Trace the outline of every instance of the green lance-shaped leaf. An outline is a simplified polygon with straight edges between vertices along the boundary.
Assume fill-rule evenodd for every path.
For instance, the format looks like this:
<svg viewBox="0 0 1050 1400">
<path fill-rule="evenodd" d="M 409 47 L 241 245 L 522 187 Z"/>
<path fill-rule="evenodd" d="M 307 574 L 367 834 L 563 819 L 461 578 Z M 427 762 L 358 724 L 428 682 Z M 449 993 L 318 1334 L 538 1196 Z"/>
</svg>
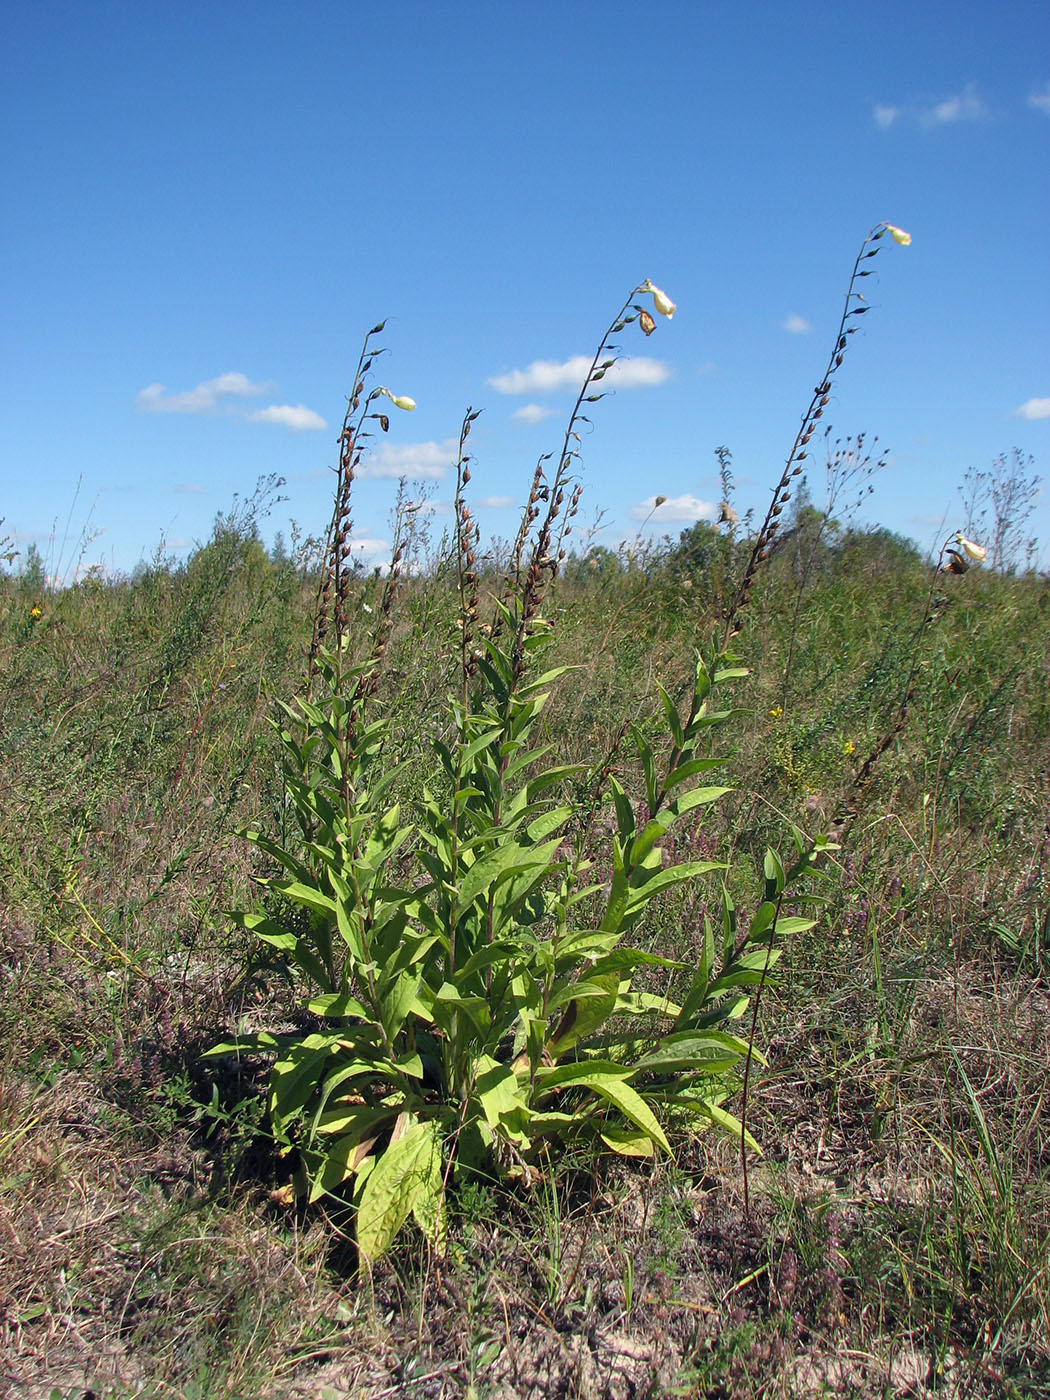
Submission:
<svg viewBox="0 0 1050 1400">
<path fill-rule="evenodd" d="M 270 1081 L 270 1112 L 275 1135 L 281 1138 L 288 1123 L 298 1116 L 323 1079 L 329 1057 L 340 1048 L 340 1034 L 336 1032 L 327 1034 L 311 1034 L 288 1046 L 274 1064 Z"/>
<path fill-rule="evenodd" d="M 408 972 L 401 972 L 383 990 L 380 997 L 380 1011 L 384 1028 L 389 1039 L 393 1041 L 400 1031 L 407 1017 L 412 1010 L 419 992 L 421 978 Z"/>
<path fill-rule="evenodd" d="M 476 723 L 489 726 L 485 731 L 467 744 L 463 749 L 459 750 L 457 755 L 459 772 L 463 774 L 468 772 L 477 756 L 492 745 L 501 739 L 503 732 L 498 720 L 481 717 L 476 717 Z"/>
<path fill-rule="evenodd" d="M 558 1008 L 562 1013 L 549 1032 L 548 1051 L 556 1059 L 565 1054 L 575 1045 L 588 1038 L 603 1025 L 614 1011 L 620 984 L 619 972 L 612 971 L 604 974 L 590 975 L 570 983 L 562 992 Z"/>
<path fill-rule="evenodd" d="M 614 1010 L 617 1015 L 621 1013 L 634 1016 L 656 1015 L 666 1019 L 677 1018 L 680 1013 L 680 1007 L 665 995 L 630 990 L 629 982 L 623 982 Z"/>
<path fill-rule="evenodd" d="M 510 1066 L 498 1062 L 488 1055 L 478 1057 L 475 1068 L 474 1092 L 487 1122 L 495 1130 L 501 1129 L 516 1141 L 522 1136 L 511 1121 L 527 1112 L 527 1104 L 520 1088 L 516 1074 Z"/>
<path fill-rule="evenodd" d="M 542 874 L 549 864 L 550 858 L 559 843 L 556 839 L 547 846 L 531 847 L 510 843 L 497 847 L 478 860 L 463 877 L 458 890 L 458 902 L 461 909 L 467 909 L 479 895 L 487 893 L 494 883 L 501 878 L 532 871 Z"/>
<path fill-rule="evenodd" d="M 720 786 L 710 786 L 694 789 L 683 794 L 658 812 L 631 844 L 629 856 L 633 864 L 642 864 L 658 840 L 663 838 L 676 820 L 699 806 L 710 804 L 729 792 L 731 788 Z"/>
<path fill-rule="evenodd" d="M 531 777 L 528 781 L 526 789 L 526 795 L 528 803 L 533 803 L 549 787 L 559 785 L 569 778 L 587 772 L 587 764 L 572 764 L 558 766 L 544 771 Z"/>
<path fill-rule="evenodd" d="M 293 902 L 314 912 L 336 918 L 336 902 L 312 886 L 299 881 L 274 880 L 265 882 Z"/>
<path fill-rule="evenodd" d="M 587 1076 L 577 1082 L 599 1094 L 615 1107 L 632 1123 L 670 1155 L 670 1147 L 657 1118 L 640 1093 L 618 1077 L 598 1074 Z"/>
<path fill-rule="evenodd" d="M 244 839 L 269 855 L 287 870 L 293 877 L 307 881 L 310 876 L 309 868 L 284 848 L 254 829 L 243 827 L 237 833 Z"/>
<path fill-rule="evenodd" d="M 582 669 L 575 665 L 566 664 L 555 667 L 542 674 L 538 678 L 519 688 L 516 693 L 517 699 L 546 699 L 546 696 L 540 697 L 536 694 L 545 687 L 550 685 L 562 675 L 573 669 Z"/>
<path fill-rule="evenodd" d="M 610 1064 L 603 1065 L 599 1062 L 585 1062 L 581 1064 L 562 1066 L 542 1076 L 542 1090 L 545 1094 L 555 1087 L 566 1088 L 571 1086 L 589 1089 L 611 1103 L 626 1118 L 669 1154 L 670 1148 L 663 1131 L 654 1113 L 640 1093 L 624 1081 L 629 1070 Z"/>
<path fill-rule="evenodd" d="M 526 923 L 531 922 L 527 914 L 523 914 L 523 908 L 532 893 L 549 872 L 562 839 L 558 835 L 546 843 L 529 849 L 530 859 L 519 867 L 513 867 L 502 873 L 493 889 L 491 898 L 493 935 L 500 934 L 509 926 L 518 921 Z"/>
<path fill-rule="evenodd" d="M 682 723 L 676 706 L 662 685 L 658 681 L 657 686 L 667 717 L 668 722 L 675 744 L 680 751 L 684 747 L 685 741 Z"/>
<path fill-rule="evenodd" d="M 623 788 L 614 777 L 610 777 L 609 784 L 613 797 L 619 832 L 622 842 L 628 839 L 634 834 L 636 822 L 632 806 Z"/>
<path fill-rule="evenodd" d="M 619 933 L 582 928 L 567 931 L 559 938 L 557 948 L 557 965 L 560 971 L 571 963 L 595 960 L 613 949 L 619 940 Z M 592 892 L 596 892 L 601 886 L 592 887 Z"/>
<path fill-rule="evenodd" d="M 721 1073 L 733 1067 L 748 1051 L 748 1041 L 728 1034 L 712 1031 L 705 1032 L 685 1031 L 671 1034 L 663 1038 L 657 1047 L 637 1061 L 632 1068 L 633 1075 L 648 1073 L 665 1074 L 690 1071 L 708 1075 Z M 764 1063 L 757 1051 L 752 1051 L 754 1058 Z"/>
<path fill-rule="evenodd" d="M 425 1217 L 436 1220 L 435 1194 L 441 1190 L 441 1147 L 439 1125 L 433 1121 L 411 1123 L 384 1151 L 364 1182 L 357 1211 L 356 1232 L 359 1252 L 366 1261 L 374 1262 L 385 1254 L 408 1217 L 419 1204 Z"/>
<path fill-rule="evenodd" d="M 315 1125 L 315 1132 L 334 1135 L 339 1133 L 349 1142 L 359 1144 L 367 1139 L 374 1139 L 384 1124 L 398 1115 L 401 1109 L 392 1105 L 375 1106 L 336 1099 L 328 1104 L 317 1118 Z"/>
<path fill-rule="evenodd" d="M 652 874 L 639 886 L 631 885 L 628 891 L 624 911 L 624 921 L 633 920 L 653 896 L 677 885 L 713 870 L 726 868 L 725 863 L 710 861 L 687 861 Z"/>
<path fill-rule="evenodd" d="M 326 1193 L 334 1192 L 356 1171 L 362 1152 L 362 1145 L 355 1134 L 349 1134 L 337 1141 L 322 1154 L 320 1165 L 314 1170 L 308 1202 L 312 1204 Z"/>
<path fill-rule="evenodd" d="M 311 1014 L 331 1019 L 351 1017 L 369 1021 L 370 1014 L 358 999 L 351 994 L 345 993 L 327 993 L 311 999 L 307 1004 L 307 1009 Z"/>
<path fill-rule="evenodd" d="M 664 789 L 668 792 L 685 781 L 701 773 L 723 766 L 728 761 L 724 758 L 705 758 L 701 759 L 691 759 L 679 765 L 668 774 L 664 781 Z"/>
<path fill-rule="evenodd" d="M 632 735 L 641 760 L 645 782 L 647 803 L 651 811 L 657 804 L 659 789 L 655 755 L 652 746 L 639 730 L 633 728 Z"/>
<path fill-rule="evenodd" d="M 708 998 L 708 988 L 715 961 L 714 933 L 710 918 L 705 916 L 701 954 L 696 974 L 682 1005 L 682 1009 L 676 1023 L 678 1030 L 684 1030 L 692 1027 Z"/>
<path fill-rule="evenodd" d="M 394 804 L 375 824 L 367 841 L 361 863 L 371 869 L 376 869 L 393 855 L 410 835 L 413 829 L 411 825 L 403 827 L 399 825 L 400 811 L 399 804 Z"/>
<path fill-rule="evenodd" d="M 816 926 L 815 920 L 792 916 L 787 916 L 776 920 L 775 929 L 778 936 L 784 937 L 808 931 Z"/>
<path fill-rule="evenodd" d="M 412 1212 L 418 1226 L 438 1256 L 445 1256 L 447 1240 L 444 1183 L 440 1142 L 438 1137 L 437 1149 L 431 1153 L 428 1161 L 429 1169 L 426 1173 L 423 1187 L 413 1201 Z"/>
<path fill-rule="evenodd" d="M 465 1014 L 479 1033 L 484 1035 L 491 1023 L 491 1009 L 484 997 L 462 994 L 455 984 L 446 980 L 434 994 L 429 1010 L 435 1024 L 446 1034 L 455 1034 L 454 1028 L 456 1013 L 461 1012 Z"/>
<path fill-rule="evenodd" d="M 339 877 L 333 875 L 332 880 L 340 896 L 335 904 L 336 924 L 339 934 L 349 950 L 357 972 L 361 972 L 366 961 L 361 916 L 362 912 L 357 906 L 348 884 Z"/>
<path fill-rule="evenodd" d="M 715 1103 L 690 1095 L 679 1095 L 666 1099 L 667 1103 L 692 1115 L 706 1119 L 738 1141 L 742 1138 L 749 1148 L 759 1156 L 763 1155 L 761 1147 L 749 1131 L 744 1130 L 741 1121 Z"/>
<path fill-rule="evenodd" d="M 722 959 L 724 963 L 728 963 L 736 945 L 738 918 L 734 902 L 727 888 L 723 888 L 722 895 L 723 915 L 722 919 L 723 929 L 723 950 Z"/>
<path fill-rule="evenodd" d="M 786 884 L 786 877 L 783 865 L 778 854 L 771 848 L 767 848 L 764 859 L 765 901 L 774 902 L 782 893 Z"/>
<path fill-rule="evenodd" d="M 232 917 L 235 924 L 253 933 L 262 941 L 269 945 L 289 954 L 293 962 L 319 986 L 327 988 L 330 984 L 328 973 L 323 961 L 310 946 L 305 937 L 285 929 L 275 921 L 264 916 L 235 910 Z"/>
<path fill-rule="evenodd" d="M 777 910 L 777 903 L 767 899 L 760 905 L 752 919 L 748 928 L 748 942 L 757 942 L 773 928 Z"/>
<path fill-rule="evenodd" d="M 650 1136 L 636 1129 L 610 1124 L 600 1129 L 599 1137 L 614 1152 L 623 1157 L 647 1159 L 654 1156 L 654 1145 Z"/>
</svg>

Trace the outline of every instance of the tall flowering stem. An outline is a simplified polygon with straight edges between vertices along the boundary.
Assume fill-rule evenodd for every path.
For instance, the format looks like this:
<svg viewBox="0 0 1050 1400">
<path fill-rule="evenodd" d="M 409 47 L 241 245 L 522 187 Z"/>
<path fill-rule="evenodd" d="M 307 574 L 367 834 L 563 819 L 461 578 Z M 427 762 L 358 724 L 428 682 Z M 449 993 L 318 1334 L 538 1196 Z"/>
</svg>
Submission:
<svg viewBox="0 0 1050 1400">
<path fill-rule="evenodd" d="M 779 527 L 779 518 L 791 495 L 791 482 L 805 470 L 803 462 L 808 456 L 808 446 L 830 400 L 833 379 L 843 362 L 850 338 L 858 328 L 854 320 L 870 310 L 857 289 L 859 280 L 872 274 L 873 269 L 864 265 L 878 254 L 880 241 L 888 231 L 899 244 L 903 231 L 881 222 L 866 237 L 855 260 L 832 350 L 823 376 L 814 390 L 761 527 L 757 534 L 738 590 L 727 612 L 723 649 L 728 646 L 736 631 L 738 618 L 748 605 L 752 586 L 759 567 L 770 556 Z"/>
<path fill-rule="evenodd" d="M 657 310 L 670 317 L 675 305 L 647 280 L 636 286 L 600 340 L 568 420 L 553 479 L 547 482 L 543 456 L 538 463 L 512 556 L 505 593 L 506 601 L 521 598 L 516 618 L 512 659 L 515 677 L 519 676 L 524 663 L 524 642 L 534 622 L 549 585 L 557 575 L 566 554 L 566 540 L 579 507 L 582 488 L 573 478 L 574 463 L 579 458 L 580 424 L 591 422 L 583 408 L 604 398 L 606 391 L 596 388 L 619 359 L 619 348 L 612 339 L 638 318 L 653 318 L 634 299 L 652 293 Z M 523 556 L 530 533 L 541 513 L 540 502 L 546 503 L 546 511 L 534 538 L 527 564 L 523 564 Z M 499 614 L 492 625 L 495 632 L 499 625 Z"/>
<path fill-rule="evenodd" d="M 359 357 L 339 439 L 339 457 L 333 509 L 326 537 L 325 553 L 315 603 L 313 629 L 308 661 L 308 686 L 311 691 L 317 674 L 319 657 L 328 640 L 330 630 L 335 629 L 337 666 L 348 624 L 347 607 L 349 584 L 353 571 L 350 565 L 352 522 L 350 511 L 351 488 L 361 457 L 360 439 L 367 410 L 371 403 L 383 391 L 375 390 L 366 395 L 368 373 L 377 357 L 384 352 L 372 344 L 374 337 L 382 333 L 386 322 L 380 322 L 366 334 Z"/>
<path fill-rule="evenodd" d="M 457 582 L 460 602 L 459 626 L 461 659 L 460 674 L 464 692 L 461 698 L 465 708 L 465 689 L 468 679 L 477 670 L 474 655 L 475 634 L 478 625 L 479 593 L 478 555 L 480 544 L 480 528 L 464 497 L 464 490 L 470 479 L 470 458 L 466 451 L 466 443 L 473 424 L 481 414 L 469 407 L 461 423 L 456 465 L 456 488 L 454 502 Z"/>
</svg>

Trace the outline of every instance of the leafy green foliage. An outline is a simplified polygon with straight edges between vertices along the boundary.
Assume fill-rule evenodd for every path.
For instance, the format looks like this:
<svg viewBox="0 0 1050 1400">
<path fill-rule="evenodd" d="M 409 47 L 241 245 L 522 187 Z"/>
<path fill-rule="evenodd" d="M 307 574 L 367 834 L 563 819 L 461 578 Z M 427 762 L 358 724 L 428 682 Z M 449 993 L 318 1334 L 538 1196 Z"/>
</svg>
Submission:
<svg viewBox="0 0 1050 1400">
<path fill-rule="evenodd" d="M 715 860 L 666 860 L 662 843 L 678 821 L 719 800 L 729 789 L 695 783 L 721 761 L 709 755 L 711 732 L 734 713 L 711 705 L 717 685 L 747 674 L 725 657 L 711 671 L 698 655 L 687 714 L 661 689 L 668 737 L 662 756 L 640 732 L 634 736 L 645 780 L 644 798 L 634 803 L 614 775 L 605 779 L 614 821 L 606 836 L 612 879 L 594 884 L 586 837 L 596 802 L 559 802 L 580 769 L 546 765 L 548 750 L 536 741 L 537 725 L 561 667 L 532 678 L 514 656 L 517 618 L 503 608 L 504 640 L 486 638 L 469 694 L 450 703 L 448 737 L 434 741 L 439 773 L 416 793 L 411 815 L 391 795 L 400 773 L 388 756 L 391 724 L 371 698 L 372 665 L 323 654 L 321 697 L 280 707 L 285 784 L 299 823 L 301 842 L 279 845 L 253 830 L 247 837 L 281 868 L 264 882 L 277 913 L 237 913 L 236 922 L 286 958 L 302 988 L 303 1006 L 316 1030 L 240 1037 L 211 1051 L 272 1053 L 269 1101 L 273 1132 L 282 1146 L 299 1150 L 312 1200 L 348 1187 L 355 1203 L 359 1252 L 368 1260 L 383 1255 L 409 1216 L 439 1245 L 448 1175 L 493 1170 L 532 1181 L 554 1146 L 580 1141 L 631 1158 L 669 1151 L 668 1124 L 715 1125 L 739 1136 L 742 1125 L 723 1108 L 728 1076 L 749 1052 L 748 1042 L 728 1029 L 778 956 L 773 937 L 805 931 L 812 922 L 778 915 L 788 878 L 772 851 L 767 858 L 766 897 L 743 934 L 727 894 L 719 937 L 708 921 L 696 967 L 630 946 L 625 939 L 655 899 L 725 867 Z M 640 968 L 676 975 L 686 989 L 680 1003 L 633 984 Z M 521 644 L 526 661 L 548 644 L 547 629 L 537 628 Z M 797 880 L 811 865 L 807 851 L 790 874 Z"/>
</svg>

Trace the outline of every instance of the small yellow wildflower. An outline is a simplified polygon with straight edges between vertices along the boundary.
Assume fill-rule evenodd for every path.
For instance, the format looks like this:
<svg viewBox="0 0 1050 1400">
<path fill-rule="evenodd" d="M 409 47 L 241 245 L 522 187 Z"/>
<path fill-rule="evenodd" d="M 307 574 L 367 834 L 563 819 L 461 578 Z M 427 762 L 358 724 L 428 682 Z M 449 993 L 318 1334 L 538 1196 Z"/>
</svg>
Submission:
<svg viewBox="0 0 1050 1400">
<path fill-rule="evenodd" d="M 855 747 L 851 740 L 846 740 L 843 745 L 843 754 L 848 757 L 854 753 Z"/>
<path fill-rule="evenodd" d="M 769 716 L 773 719 L 779 719 L 783 714 L 783 708 L 779 705 L 774 705 L 769 711 Z"/>
<path fill-rule="evenodd" d="M 895 242 L 902 246 L 909 246 L 912 240 L 910 234 L 898 227 L 887 223 L 885 227 L 892 237 Z"/>
<path fill-rule="evenodd" d="M 42 610 L 38 605 L 34 605 L 30 611 L 30 617 L 35 620 L 40 618 L 42 615 Z"/>
</svg>

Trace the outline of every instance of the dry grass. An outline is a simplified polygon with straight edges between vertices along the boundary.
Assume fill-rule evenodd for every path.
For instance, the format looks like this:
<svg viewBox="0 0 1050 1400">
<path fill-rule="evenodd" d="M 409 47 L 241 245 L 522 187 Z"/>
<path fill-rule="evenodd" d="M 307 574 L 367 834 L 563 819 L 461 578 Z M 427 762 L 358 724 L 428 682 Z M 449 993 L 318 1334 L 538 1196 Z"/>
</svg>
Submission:
<svg viewBox="0 0 1050 1400">
<path fill-rule="evenodd" d="M 284 815 L 258 677 L 291 694 L 308 637 L 308 594 L 247 562 L 206 595 L 214 611 L 189 629 L 190 580 L 145 584 L 59 598 L 51 630 L 25 631 L 29 599 L 0 579 L 0 717 L 8 791 L 0 831 L 0 1393 L 29 1400 L 106 1395 L 211 1400 L 419 1397 L 839 1396 L 1025 1400 L 1050 1393 L 1050 1152 L 1045 1125 L 1050 1077 L 1050 985 L 1041 933 L 1050 903 L 1046 842 L 1047 660 L 1030 646 L 1046 616 L 1045 582 L 966 577 L 945 612 L 908 728 L 886 758 L 832 882 L 819 930 L 785 951 L 780 984 L 766 992 L 759 1031 L 770 1061 L 751 1086 L 749 1123 L 767 1151 L 751 1168 L 752 1218 L 744 1217 L 739 1162 L 732 1145 L 709 1136 L 671 1162 L 636 1170 L 566 1160 L 547 1189 L 519 1195 L 480 1189 L 457 1200 L 448 1259 L 436 1261 L 412 1238 L 369 1278 L 358 1277 L 338 1217 L 296 1214 L 273 1198 L 289 1175 L 266 1139 L 260 1080 L 202 1067 L 198 1052 L 240 1021 L 274 1026 L 293 1006 L 279 968 L 253 966 L 222 911 L 249 895 L 251 859 L 230 829 L 249 818 L 278 831 Z M 771 570 L 740 643 L 757 669 L 753 714 L 739 722 L 729 762 L 740 795 L 688 837 L 737 856 L 740 904 L 755 898 L 746 863 L 790 819 L 818 821 L 837 810 L 851 783 L 843 737 L 876 738 L 901 681 L 893 627 L 925 593 L 921 570 L 873 584 L 869 559 L 828 561 L 828 585 L 802 609 L 789 715 L 772 719 L 795 594 Z M 600 750 L 627 715 L 647 718 L 657 676 L 673 687 L 685 640 L 700 627 L 673 561 L 655 561 L 648 572 L 564 587 L 555 606 L 557 660 L 579 661 L 549 735 L 565 761 Z M 448 622 L 450 597 L 414 581 L 388 647 L 410 763 L 423 764 L 442 684 L 427 646 Z M 707 895 L 698 893 L 638 933 L 654 946 L 689 952 Z M 60 712 L 43 724 L 34 696 L 62 695 Z M 846 649 L 850 667 L 822 668 L 821 656 Z M 148 682 L 165 672 L 166 700 L 153 704 Z"/>
</svg>

